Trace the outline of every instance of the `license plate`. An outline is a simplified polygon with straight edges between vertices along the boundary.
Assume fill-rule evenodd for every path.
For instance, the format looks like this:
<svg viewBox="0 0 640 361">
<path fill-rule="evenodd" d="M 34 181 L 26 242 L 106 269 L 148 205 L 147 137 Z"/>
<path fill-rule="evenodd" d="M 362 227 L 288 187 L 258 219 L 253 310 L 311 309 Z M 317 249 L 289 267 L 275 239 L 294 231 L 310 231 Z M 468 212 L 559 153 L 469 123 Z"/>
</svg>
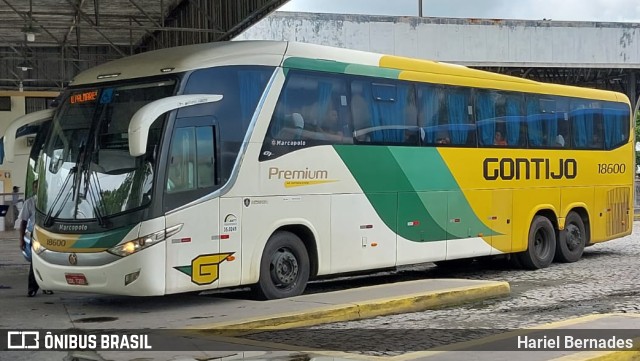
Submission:
<svg viewBox="0 0 640 361">
<path fill-rule="evenodd" d="M 68 284 L 73 285 L 88 285 L 87 279 L 86 278 L 84 274 L 65 274 L 65 277 Z"/>
</svg>

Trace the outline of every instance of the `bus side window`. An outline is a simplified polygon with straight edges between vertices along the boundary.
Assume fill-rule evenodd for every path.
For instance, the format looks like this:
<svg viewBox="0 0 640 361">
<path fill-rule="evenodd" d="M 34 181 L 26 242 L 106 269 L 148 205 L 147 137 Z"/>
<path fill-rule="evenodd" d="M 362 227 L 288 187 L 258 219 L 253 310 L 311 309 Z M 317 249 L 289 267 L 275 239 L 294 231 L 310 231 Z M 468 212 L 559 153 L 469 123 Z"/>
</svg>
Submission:
<svg viewBox="0 0 640 361">
<path fill-rule="evenodd" d="M 629 108 L 620 106 L 619 104 L 610 103 L 604 105 L 608 108 L 603 109 L 604 137 L 604 141 L 605 149 L 614 149 L 627 142 L 629 138 L 629 133 L 628 120 L 630 115 Z"/>
<path fill-rule="evenodd" d="M 417 93 L 418 97 L 417 101 L 418 105 L 418 123 L 421 128 L 420 133 L 421 143 L 424 145 L 434 145 L 440 139 L 444 139 L 439 128 L 440 120 L 443 116 L 443 101 L 442 103 L 443 93 L 442 88 L 435 86 L 420 84 L 417 87 Z"/>
<path fill-rule="evenodd" d="M 176 128 L 172 141 L 168 168 L 167 187 L 167 192 L 170 193 L 190 190 L 195 188 L 195 156 L 196 152 L 195 131 L 194 127 Z"/>
<path fill-rule="evenodd" d="M 357 79 L 352 82 L 351 87 L 352 103 L 351 107 L 356 140 L 360 142 L 370 142 L 380 144 L 391 144 L 418 145 L 417 111 L 414 86 L 410 83 L 399 81 L 395 82 L 387 79 L 372 79 L 363 80 Z"/>
</svg>

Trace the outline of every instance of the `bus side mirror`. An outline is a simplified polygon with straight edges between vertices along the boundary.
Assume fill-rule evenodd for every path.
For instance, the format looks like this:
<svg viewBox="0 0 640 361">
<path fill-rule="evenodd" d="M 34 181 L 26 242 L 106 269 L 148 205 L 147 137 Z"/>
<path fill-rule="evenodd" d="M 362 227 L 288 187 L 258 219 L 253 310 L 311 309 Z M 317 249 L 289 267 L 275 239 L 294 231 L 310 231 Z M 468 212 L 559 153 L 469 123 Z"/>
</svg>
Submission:
<svg viewBox="0 0 640 361">
<path fill-rule="evenodd" d="M 136 157 L 145 154 L 147 145 L 149 130 L 153 122 L 160 116 L 165 113 L 173 110 L 190 106 L 220 101 L 223 97 L 222 95 L 208 94 L 195 94 L 193 95 L 180 95 L 163 98 L 147 104 L 138 110 L 133 116 L 129 125 L 128 132 L 129 151 L 132 156 Z"/>
</svg>

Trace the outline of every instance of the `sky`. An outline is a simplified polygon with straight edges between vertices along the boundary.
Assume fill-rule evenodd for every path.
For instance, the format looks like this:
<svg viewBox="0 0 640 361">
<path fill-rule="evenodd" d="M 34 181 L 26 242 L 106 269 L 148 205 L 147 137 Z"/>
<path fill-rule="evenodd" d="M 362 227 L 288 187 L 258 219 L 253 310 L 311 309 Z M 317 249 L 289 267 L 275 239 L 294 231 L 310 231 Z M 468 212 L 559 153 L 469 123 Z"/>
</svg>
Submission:
<svg viewBox="0 0 640 361">
<path fill-rule="evenodd" d="M 423 16 L 467 18 L 514 19 L 539 20 L 544 19 L 557 20 L 584 21 L 640 22 L 640 1 L 636 0 L 423 0 Z M 419 0 L 291 0 L 279 10 L 283 11 L 292 11 L 330 13 L 382 15 L 405 16 L 418 16 Z"/>
</svg>

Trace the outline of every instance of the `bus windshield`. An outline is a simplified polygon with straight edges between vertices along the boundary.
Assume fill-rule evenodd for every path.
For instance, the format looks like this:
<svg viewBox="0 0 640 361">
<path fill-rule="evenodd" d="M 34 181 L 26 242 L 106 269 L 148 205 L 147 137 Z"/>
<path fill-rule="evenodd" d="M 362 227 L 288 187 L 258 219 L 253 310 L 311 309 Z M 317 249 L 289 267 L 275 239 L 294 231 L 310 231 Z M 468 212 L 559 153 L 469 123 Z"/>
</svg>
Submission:
<svg viewBox="0 0 640 361">
<path fill-rule="evenodd" d="M 146 104 L 158 99 L 174 95 L 177 82 L 171 79 L 151 82 L 75 90 L 69 92 L 54 119 L 39 162 L 40 185 L 37 200 L 37 208 L 46 215 L 45 223 L 52 218 L 73 220 L 96 219 L 101 223 L 106 217 L 145 206 L 150 202 L 153 183 L 153 166 L 156 161 L 164 117 L 160 117 L 150 129 L 147 153 L 139 157 L 130 156 L 128 148 L 128 128 L 132 115 Z"/>
</svg>

